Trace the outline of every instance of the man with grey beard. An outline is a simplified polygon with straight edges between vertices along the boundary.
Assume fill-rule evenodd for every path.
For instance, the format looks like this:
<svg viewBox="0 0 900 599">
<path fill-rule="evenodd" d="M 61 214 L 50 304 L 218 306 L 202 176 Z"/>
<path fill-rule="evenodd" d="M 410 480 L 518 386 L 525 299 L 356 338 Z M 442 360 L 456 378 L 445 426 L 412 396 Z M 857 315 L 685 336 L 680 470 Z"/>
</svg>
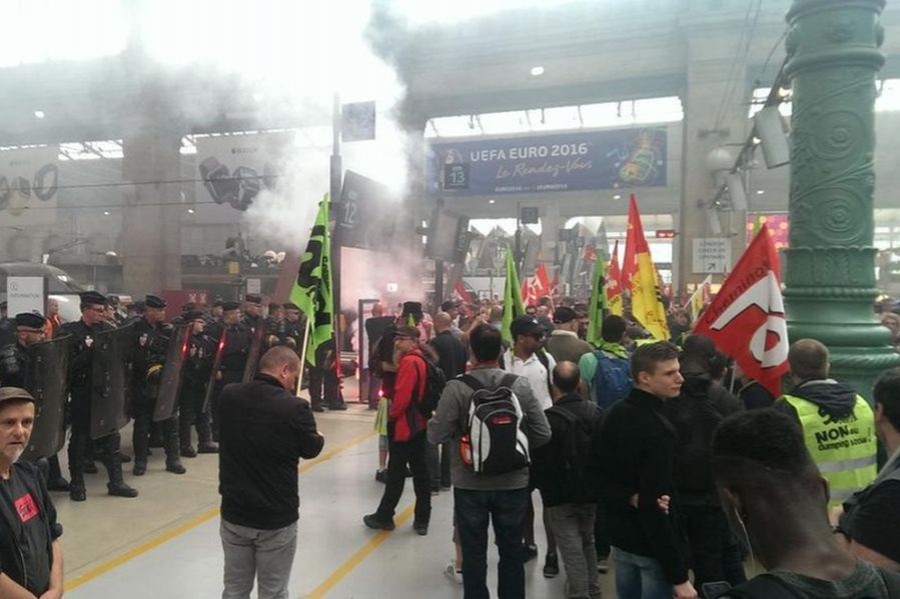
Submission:
<svg viewBox="0 0 900 599">
<path fill-rule="evenodd" d="M 57 521 L 56 511 L 42 477 L 34 464 L 17 461 L 29 442 L 35 418 L 34 398 L 24 389 L 15 387 L 0 388 L 0 520 L 3 524 L 0 528 L 0 598 L 39 597 L 43 599 L 59 599 L 63 593 L 63 560 L 61 543 L 62 527 Z"/>
</svg>

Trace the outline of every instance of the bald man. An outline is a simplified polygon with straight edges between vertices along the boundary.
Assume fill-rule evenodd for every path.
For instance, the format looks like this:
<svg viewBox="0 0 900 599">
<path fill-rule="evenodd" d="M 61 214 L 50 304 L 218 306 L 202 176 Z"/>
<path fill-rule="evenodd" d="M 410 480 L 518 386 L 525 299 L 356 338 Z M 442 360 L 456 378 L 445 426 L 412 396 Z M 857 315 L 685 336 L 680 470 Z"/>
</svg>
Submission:
<svg viewBox="0 0 900 599">
<path fill-rule="evenodd" d="M 830 378 L 829 352 L 825 345 L 815 339 L 800 339 L 790 346 L 788 358 L 793 389 L 777 401 L 774 407 L 790 416 L 802 426 L 806 446 L 824 477 L 828 480 L 830 489 L 829 507 L 838 507 L 855 492 L 860 490 L 873 481 L 877 473 L 876 459 L 877 445 L 873 412 L 868 402 L 854 391 L 853 387 Z"/>
<path fill-rule="evenodd" d="M 446 379 L 450 380 L 465 373 L 468 354 L 466 346 L 453 332 L 453 320 L 450 314 L 443 312 L 438 312 L 434 318 L 434 328 L 436 335 L 429 343 L 438 355 L 438 365 L 444 373 Z M 451 454 L 453 450 L 452 441 L 447 441 L 440 446 L 429 443 L 427 447 L 427 454 L 432 493 L 442 490 L 449 490 L 451 486 Z"/>
<path fill-rule="evenodd" d="M 298 463 L 300 458 L 311 459 L 320 454 L 325 440 L 318 430 L 308 402 L 295 396 L 293 391 L 300 371 L 300 361 L 296 353 L 288 346 L 277 346 L 267 351 L 261 360 L 258 373 L 252 382 L 227 385 L 220 395 L 220 433 L 221 443 L 219 457 L 221 508 L 220 532 L 225 564 L 223 599 L 248 598 L 256 580 L 259 598 L 286 598 L 293 558 L 296 550 L 298 510 Z"/>
</svg>

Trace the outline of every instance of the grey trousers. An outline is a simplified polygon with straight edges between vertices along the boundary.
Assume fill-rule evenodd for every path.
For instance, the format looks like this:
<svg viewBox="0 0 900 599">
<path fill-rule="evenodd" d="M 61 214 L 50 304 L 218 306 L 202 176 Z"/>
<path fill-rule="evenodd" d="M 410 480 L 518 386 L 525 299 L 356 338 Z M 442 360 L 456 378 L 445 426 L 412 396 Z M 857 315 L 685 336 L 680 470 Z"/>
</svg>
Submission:
<svg viewBox="0 0 900 599">
<path fill-rule="evenodd" d="M 267 530 L 255 529 L 232 524 L 222 519 L 220 525 L 220 533 L 224 554 L 224 588 L 221 599 L 249 599 L 256 578 L 258 588 L 258 599 L 288 599 L 288 585 L 297 542 L 297 522 L 281 529 Z"/>
<path fill-rule="evenodd" d="M 566 598 L 571 599 L 598 599 L 602 594 L 597 570 L 596 551 L 594 545 L 594 528 L 596 513 L 596 504 L 564 504 L 556 506 L 544 508 L 550 525 L 555 535 L 558 550 L 563 560 L 566 576 Z"/>
</svg>

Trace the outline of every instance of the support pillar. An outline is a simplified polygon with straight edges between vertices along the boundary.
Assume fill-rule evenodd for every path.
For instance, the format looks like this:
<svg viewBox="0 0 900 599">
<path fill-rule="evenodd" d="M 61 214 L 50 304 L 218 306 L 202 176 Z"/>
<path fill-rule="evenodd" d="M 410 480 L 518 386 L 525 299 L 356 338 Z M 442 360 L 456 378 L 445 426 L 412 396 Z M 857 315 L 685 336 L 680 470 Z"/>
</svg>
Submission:
<svg viewBox="0 0 900 599">
<path fill-rule="evenodd" d="M 789 209 L 790 227 L 789 248 L 786 252 L 785 297 L 789 339 L 816 338 L 830 347 L 833 377 L 855 384 L 859 392 L 871 400 L 872 382 L 882 370 L 900 364 L 900 357 L 889 344 L 889 332 L 876 321 L 872 306 L 876 296 L 873 197 L 875 181 L 874 167 L 876 75 L 886 59 L 879 49 L 885 33 L 879 19 L 885 0 L 854 0 L 848 3 L 831 0 L 796 0 L 787 17 L 790 27 L 787 43 L 788 62 L 786 69 L 793 91 L 791 180 Z"/>
</svg>

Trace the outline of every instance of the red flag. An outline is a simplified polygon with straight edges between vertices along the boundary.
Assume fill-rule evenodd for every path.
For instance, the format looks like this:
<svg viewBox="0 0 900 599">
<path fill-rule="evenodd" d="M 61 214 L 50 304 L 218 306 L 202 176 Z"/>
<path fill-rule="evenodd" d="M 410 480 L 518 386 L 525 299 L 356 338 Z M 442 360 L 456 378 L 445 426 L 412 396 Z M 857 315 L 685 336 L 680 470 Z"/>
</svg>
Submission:
<svg viewBox="0 0 900 599">
<path fill-rule="evenodd" d="M 639 214 L 635 195 L 631 193 L 629 205 L 625 249 L 621 270 L 620 283 L 622 288 L 630 291 L 632 277 L 637 268 L 637 255 L 644 248 L 637 248 L 638 244 L 642 243 L 646 248 L 646 242 Z M 649 248 L 643 251 L 649 251 Z"/>
<path fill-rule="evenodd" d="M 537 267 L 535 275 L 536 288 L 536 292 L 538 296 L 538 300 L 542 296 L 549 295 L 551 289 L 549 277 L 545 264 L 541 263 Z"/>
<path fill-rule="evenodd" d="M 607 303 L 612 314 L 618 315 L 622 315 L 621 278 L 621 273 L 617 256 L 618 250 L 618 240 L 616 240 L 611 258 L 609 264 L 607 272 L 605 285 L 607 297 Z"/>
<path fill-rule="evenodd" d="M 459 297 L 462 300 L 467 304 L 473 304 L 471 296 L 466 289 L 461 277 L 457 281 L 454 287 L 454 291 Z"/>
<path fill-rule="evenodd" d="M 720 350 L 732 357 L 747 375 L 759 381 L 776 397 L 780 395 L 780 378 L 790 370 L 787 359 L 789 347 L 783 301 L 780 289 L 780 267 L 777 252 L 770 238 L 770 231 L 764 224 L 728 277 L 714 300 L 696 323 L 694 332 L 709 336 Z"/>
</svg>

